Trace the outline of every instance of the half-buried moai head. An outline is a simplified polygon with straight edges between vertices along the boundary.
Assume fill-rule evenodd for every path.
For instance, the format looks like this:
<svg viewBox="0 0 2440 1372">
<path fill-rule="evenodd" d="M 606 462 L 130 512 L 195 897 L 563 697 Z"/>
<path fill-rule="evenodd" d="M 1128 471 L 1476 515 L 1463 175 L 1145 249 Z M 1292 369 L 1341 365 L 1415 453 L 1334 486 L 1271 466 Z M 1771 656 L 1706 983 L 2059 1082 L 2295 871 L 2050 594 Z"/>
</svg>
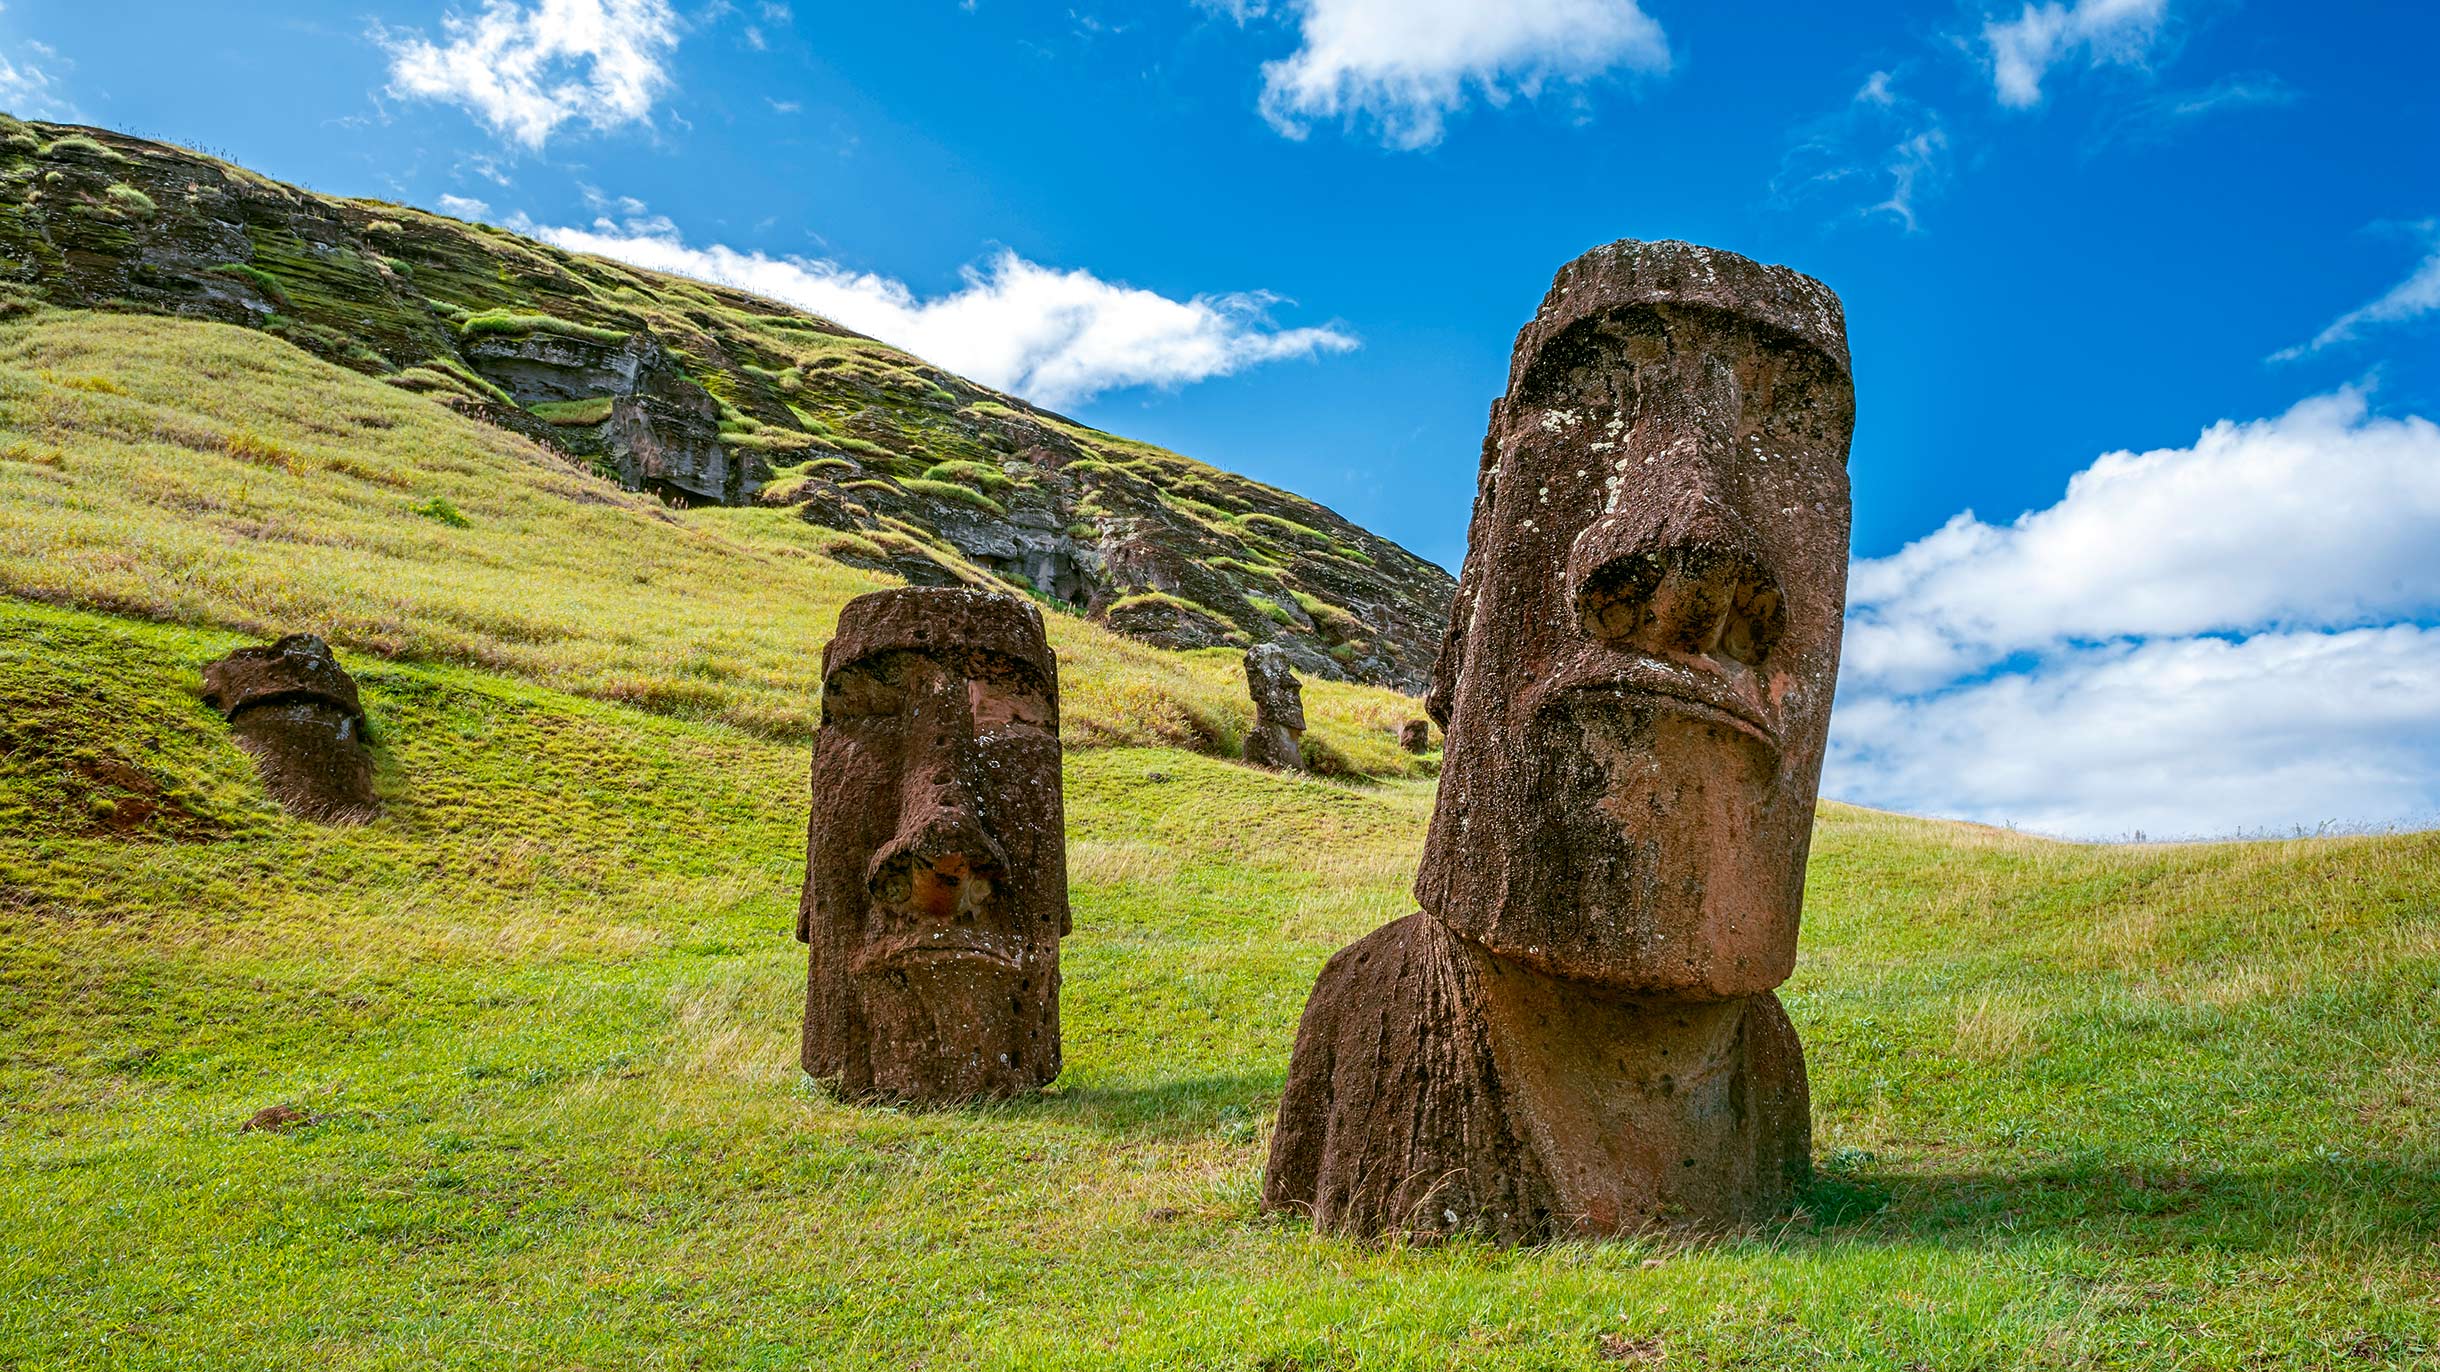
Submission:
<svg viewBox="0 0 2440 1372">
<path fill-rule="evenodd" d="M 1684 243 L 1622 241 L 1567 265 L 1514 349 L 1508 394 L 1493 408 L 1459 592 L 1427 707 L 1446 731 L 1444 776 L 1416 892 L 1422 907 L 1469 941 L 1552 976 L 1680 999 L 1730 999 L 1778 986 L 1792 971 L 1807 851 L 1838 661 L 1850 517 L 1846 456 L 1855 413 L 1842 308 L 1828 288 L 1791 270 Z"/>
<path fill-rule="evenodd" d="M 1266 642 L 1246 652 L 1244 663 L 1249 692 L 1255 709 L 1255 719 L 1244 744 L 1244 760 L 1257 765 L 1282 770 L 1303 770 L 1304 764 L 1300 741 L 1306 727 L 1300 682 L 1294 674 L 1286 651 Z"/>
<path fill-rule="evenodd" d="M 797 933 L 810 947 L 803 1068 L 848 1096 L 933 1104 L 1016 1094 L 1045 1085 L 1060 1071 L 1058 940 L 1069 929 L 1055 660 L 1036 609 L 1018 598 L 965 589 L 909 588 L 870 593 L 848 603 L 824 652 L 823 720 L 814 740 L 807 874 Z"/>
<path fill-rule="evenodd" d="M 287 635 L 270 646 L 239 650 L 203 668 L 205 702 L 228 718 L 237 744 L 252 756 L 267 790 L 292 816 L 324 822 L 353 823 L 374 819 L 380 812 L 358 687 L 321 638 L 308 634 Z"/>
<path fill-rule="evenodd" d="M 1422 910 L 1344 949 L 1325 966 L 1301 1020 L 1266 1174 L 1263 1203 L 1347 1232 L 1478 1233 L 1511 1240 L 1626 1232 L 1651 1223 L 1743 1223 L 1779 1207 L 1810 1170 L 1809 1094 L 1801 1044 L 1772 991 L 1792 970 L 1813 807 L 1837 665 L 1849 518 L 1845 457 L 1854 414 L 1841 307 L 1826 287 L 1791 271 L 1684 244 L 1618 242 L 1568 264 L 1516 345 L 1508 393 L 1492 408 L 1466 562 L 1427 708 L 1445 730 L 1442 779 L 1416 892 Z"/>
<path fill-rule="evenodd" d="M 1430 750 L 1430 723 L 1423 719 L 1410 719 L 1400 727 L 1399 738 L 1400 746 L 1409 753 L 1420 754 Z"/>
</svg>

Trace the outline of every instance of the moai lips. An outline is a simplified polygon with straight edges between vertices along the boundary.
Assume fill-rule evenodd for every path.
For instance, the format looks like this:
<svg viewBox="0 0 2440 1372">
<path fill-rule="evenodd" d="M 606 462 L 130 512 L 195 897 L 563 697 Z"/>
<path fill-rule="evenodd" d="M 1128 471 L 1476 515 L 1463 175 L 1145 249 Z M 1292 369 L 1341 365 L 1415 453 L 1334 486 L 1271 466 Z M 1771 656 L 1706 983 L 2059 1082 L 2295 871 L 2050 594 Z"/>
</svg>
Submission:
<svg viewBox="0 0 2440 1372">
<path fill-rule="evenodd" d="M 807 879 L 796 932 L 811 947 L 802 1065 L 845 1095 L 934 1104 L 1017 1094 L 1047 1084 L 1060 1070 L 1058 939 L 1070 928 L 1065 867 L 1056 666 L 1037 611 L 1021 599 L 964 589 L 908 588 L 868 594 L 848 603 L 824 655 L 823 721 L 814 742 Z"/>
<path fill-rule="evenodd" d="M 365 720 L 357 686 L 322 639 L 309 634 L 290 635 L 269 646 L 241 649 L 203 668 L 205 702 L 230 720 L 236 743 L 252 757 L 266 789 L 291 816 L 323 822 L 356 823 L 377 817 L 380 806 L 373 787 L 373 761 L 365 743 Z"/>
<path fill-rule="evenodd" d="M 1300 683 L 1284 650 L 1266 642 L 1246 652 L 1244 664 L 1250 696 L 1255 708 L 1255 719 L 1244 744 L 1244 757 L 1249 763 L 1278 770 L 1304 770 L 1300 739 L 1306 728 Z"/>
<path fill-rule="evenodd" d="M 1345 951 L 1326 969 L 1304 1016 L 1266 1184 L 1266 1204 L 1307 1208 L 1322 1224 L 1366 1232 L 1474 1228 L 1511 1240 L 1627 1229 L 1658 1221 L 1728 1222 L 1770 1209 L 1808 1168 L 1809 1128 L 1801 1049 L 1771 991 L 1792 971 L 1811 824 L 1837 667 L 1850 511 L 1845 461 L 1854 412 L 1841 306 L 1830 290 L 1796 273 L 1688 244 L 1619 242 L 1569 263 L 1518 340 L 1507 394 L 1493 406 L 1460 588 L 1427 708 L 1444 729 L 1444 774 L 1415 894 L 1423 910 Z"/>
</svg>

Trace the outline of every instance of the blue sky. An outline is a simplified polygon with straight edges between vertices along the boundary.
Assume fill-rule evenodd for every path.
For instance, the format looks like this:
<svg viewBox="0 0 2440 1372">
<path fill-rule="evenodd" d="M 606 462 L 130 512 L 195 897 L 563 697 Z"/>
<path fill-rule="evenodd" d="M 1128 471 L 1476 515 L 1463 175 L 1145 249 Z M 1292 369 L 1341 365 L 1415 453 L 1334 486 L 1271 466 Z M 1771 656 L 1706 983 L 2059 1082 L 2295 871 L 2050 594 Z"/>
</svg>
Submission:
<svg viewBox="0 0 2440 1372">
<path fill-rule="evenodd" d="M 396 198 L 770 290 L 1100 424 L 1302 492 L 1448 566 L 1460 560 L 1480 432 L 1512 339 L 1561 261 L 1614 237 L 1684 237 L 1809 271 L 1846 299 L 1859 383 L 1854 608 L 1828 790 L 1869 802 L 2079 834 L 2188 834 L 2440 820 L 2440 429 L 2440 148 L 2440 6 L 2183 0 L 1708 5 L 1676 0 L 1066 0 L 900 0 L 892 5 L 616 0 L 201 6 L 10 1 L 0 12 L 0 106 L 178 140 L 324 191 Z"/>
</svg>

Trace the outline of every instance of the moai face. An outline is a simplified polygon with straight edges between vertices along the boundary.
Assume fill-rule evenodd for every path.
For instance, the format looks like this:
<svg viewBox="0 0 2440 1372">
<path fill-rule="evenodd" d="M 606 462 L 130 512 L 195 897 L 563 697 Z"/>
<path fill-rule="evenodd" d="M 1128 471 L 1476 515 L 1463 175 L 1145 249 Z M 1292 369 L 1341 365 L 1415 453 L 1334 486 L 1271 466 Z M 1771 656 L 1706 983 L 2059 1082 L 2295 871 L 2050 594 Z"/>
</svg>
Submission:
<svg viewBox="0 0 2440 1372">
<path fill-rule="evenodd" d="M 1016 1093 L 1046 1084 L 1059 1071 L 1058 939 L 1069 930 L 1055 662 L 1034 607 L 1014 598 L 960 589 L 909 588 L 866 594 L 847 605 L 825 654 L 823 720 L 814 743 L 807 879 L 797 933 L 811 945 L 803 1066 L 848 1094 L 935 1103 Z"/>
<path fill-rule="evenodd" d="M 270 645 L 239 650 L 203 668 L 205 702 L 229 718 L 237 744 L 252 756 L 265 787 L 287 812 L 299 818 L 334 823 L 363 822 L 380 813 L 358 687 L 320 637 L 297 633 Z"/>
<path fill-rule="evenodd" d="M 1556 977 L 1680 999 L 1727 999 L 1775 987 L 1792 971 L 1807 849 L 1837 670 L 1850 518 L 1846 457 L 1855 414 L 1841 307 L 1829 289 L 1795 272 L 1684 244 L 1624 242 L 1568 265 L 1515 349 L 1509 392 L 1493 409 L 1460 593 L 1429 704 L 1445 730 L 1445 769 L 1417 892 L 1422 907 L 1465 938 Z"/>
<path fill-rule="evenodd" d="M 1265 643 L 1249 651 L 1244 659 L 1250 697 L 1255 705 L 1258 722 L 1302 733 L 1307 726 L 1302 703 L 1302 688 L 1286 652 Z"/>
</svg>

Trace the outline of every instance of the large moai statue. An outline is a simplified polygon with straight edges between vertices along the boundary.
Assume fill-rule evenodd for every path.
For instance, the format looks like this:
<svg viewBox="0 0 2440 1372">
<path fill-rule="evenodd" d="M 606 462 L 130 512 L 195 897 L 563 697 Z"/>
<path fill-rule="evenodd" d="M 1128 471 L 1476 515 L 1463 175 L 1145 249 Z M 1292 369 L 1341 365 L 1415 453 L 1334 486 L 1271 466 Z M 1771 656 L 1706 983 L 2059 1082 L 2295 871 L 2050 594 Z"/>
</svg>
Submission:
<svg viewBox="0 0 2440 1372">
<path fill-rule="evenodd" d="M 380 806 L 374 788 L 374 763 L 366 744 L 366 722 L 356 682 L 339 664 L 325 641 L 309 633 L 285 636 L 270 646 L 241 649 L 203 667 L 204 701 L 229 719 L 237 745 L 250 755 L 268 792 L 291 816 L 323 822 L 358 823 L 378 817 Z"/>
<path fill-rule="evenodd" d="M 1507 394 L 1493 406 L 1460 588 L 1426 708 L 1445 730 L 1443 778 L 1415 891 L 1421 910 L 1340 951 L 1324 969 L 1302 1019 L 1265 1181 L 1266 1206 L 1308 1210 L 1321 1227 L 1361 1233 L 1473 1231 L 1512 1242 L 1628 1230 L 1654 1223 L 1726 1224 L 1768 1213 L 1809 1174 L 1809 1102 L 1801 1046 L 1773 991 L 1792 972 L 1809 839 L 1837 669 L 1850 517 L 1846 456 L 1855 412 L 1841 305 L 1812 278 L 1688 244 L 1624 241 L 1569 263 L 1515 346 Z"/>
<path fill-rule="evenodd" d="M 845 1096 L 932 1105 L 1021 1093 L 1049 1083 L 1061 1069 L 1058 939 L 1069 931 L 1056 665 L 1038 611 L 1022 599 L 967 589 L 907 588 L 871 593 L 849 602 L 824 653 L 822 721 L 814 739 L 807 871 L 796 934 L 810 945 L 802 1066 Z"/>
<path fill-rule="evenodd" d="M 1256 718 L 1244 742 L 1243 757 L 1249 763 L 1278 770 L 1305 770 L 1300 740 L 1307 726 L 1302 704 L 1301 683 L 1294 673 L 1286 651 L 1266 642 L 1246 652 L 1244 666 Z"/>
</svg>

